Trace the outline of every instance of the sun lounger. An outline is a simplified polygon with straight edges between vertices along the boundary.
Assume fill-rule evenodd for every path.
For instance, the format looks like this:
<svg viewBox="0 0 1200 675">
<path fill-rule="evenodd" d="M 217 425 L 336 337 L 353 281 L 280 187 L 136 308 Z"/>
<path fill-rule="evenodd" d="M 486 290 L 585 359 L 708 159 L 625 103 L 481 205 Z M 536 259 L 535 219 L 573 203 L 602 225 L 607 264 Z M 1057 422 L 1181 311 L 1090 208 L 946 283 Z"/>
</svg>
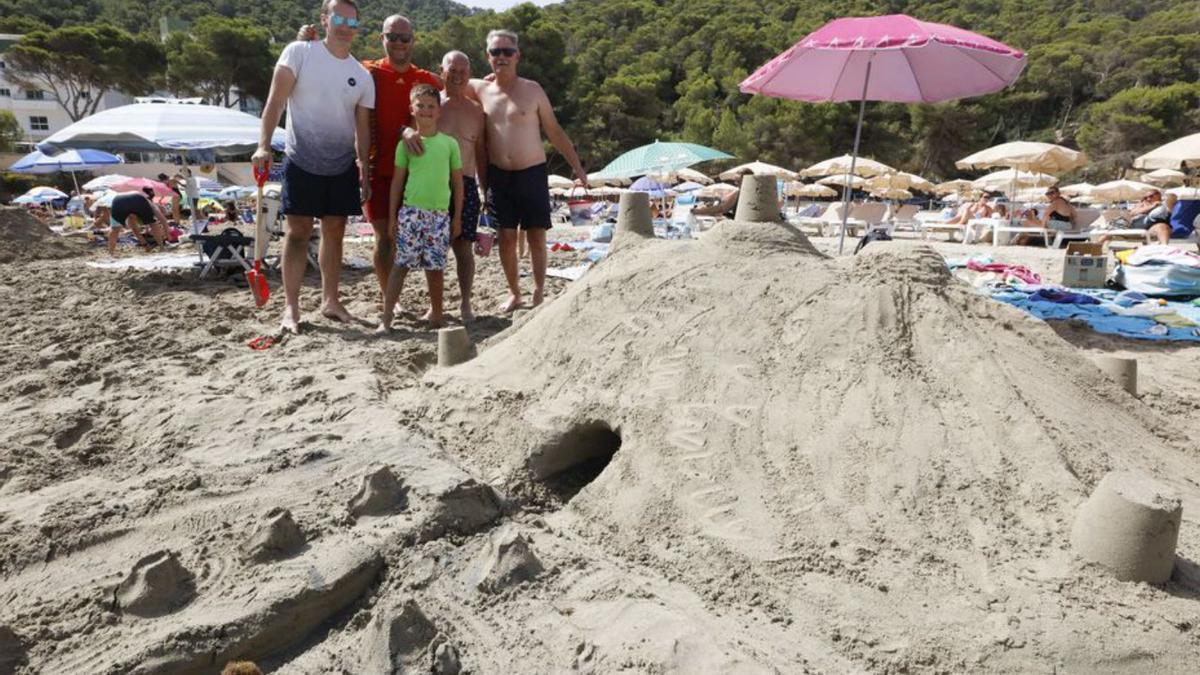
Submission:
<svg viewBox="0 0 1200 675">
<path fill-rule="evenodd" d="M 920 232 L 921 226 L 921 222 L 915 218 L 919 210 L 919 205 L 906 204 L 900 206 L 892 213 L 890 221 L 889 234 L 899 229 L 908 229 L 914 232 Z"/>
</svg>

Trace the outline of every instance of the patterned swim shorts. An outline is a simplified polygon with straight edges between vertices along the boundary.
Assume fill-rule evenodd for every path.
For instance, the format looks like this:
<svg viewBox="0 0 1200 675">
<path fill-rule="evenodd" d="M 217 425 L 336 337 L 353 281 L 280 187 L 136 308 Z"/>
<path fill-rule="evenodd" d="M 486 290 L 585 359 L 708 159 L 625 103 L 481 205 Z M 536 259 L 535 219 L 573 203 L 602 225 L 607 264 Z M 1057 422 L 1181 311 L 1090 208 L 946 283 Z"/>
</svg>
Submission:
<svg viewBox="0 0 1200 675">
<path fill-rule="evenodd" d="M 429 211 L 414 207 L 404 206 L 398 211 L 398 228 L 396 244 L 395 266 L 412 269 L 435 270 L 443 270 L 446 266 L 450 235 L 450 215 L 446 212 Z"/>
</svg>

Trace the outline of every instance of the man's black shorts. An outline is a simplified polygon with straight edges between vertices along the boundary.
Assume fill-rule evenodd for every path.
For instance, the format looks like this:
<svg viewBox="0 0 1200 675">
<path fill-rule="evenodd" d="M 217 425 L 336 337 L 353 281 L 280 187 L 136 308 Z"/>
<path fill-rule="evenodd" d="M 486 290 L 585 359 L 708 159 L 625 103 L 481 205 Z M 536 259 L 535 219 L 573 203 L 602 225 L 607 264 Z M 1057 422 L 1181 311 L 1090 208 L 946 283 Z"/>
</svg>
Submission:
<svg viewBox="0 0 1200 675">
<path fill-rule="evenodd" d="M 325 216 L 345 216 L 362 215 L 358 167 L 354 164 L 340 174 L 329 176 L 318 175 L 307 172 L 289 159 L 285 161 L 281 194 L 282 212 L 287 215 L 320 217 Z"/>
<path fill-rule="evenodd" d="M 501 229 L 551 229 L 551 212 L 546 164 L 542 163 L 525 169 L 515 171 L 505 170 L 489 164 L 488 172 L 487 209 L 494 217 L 496 226 Z"/>
</svg>

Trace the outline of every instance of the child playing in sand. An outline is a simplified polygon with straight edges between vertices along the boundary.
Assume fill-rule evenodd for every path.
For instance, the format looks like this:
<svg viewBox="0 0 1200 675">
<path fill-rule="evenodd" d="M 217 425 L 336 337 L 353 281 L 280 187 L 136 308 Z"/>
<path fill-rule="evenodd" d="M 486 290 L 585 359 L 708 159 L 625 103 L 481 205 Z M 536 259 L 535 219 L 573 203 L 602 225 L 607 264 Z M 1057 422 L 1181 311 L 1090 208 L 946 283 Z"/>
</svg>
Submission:
<svg viewBox="0 0 1200 675">
<path fill-rule="evenodd" d="M 441 100 L 436 89 L 428 85 L 419 85 L 413 88 L 410 98 L 413 120 L 424 143 L 424 152 L 418 156 L 408 154 L 403 143 L 397 146 L 395 157 L 396 168 L 390 190 L 389 225 L 396 241 L 395 261 L 388 278 L 379 333 L 390 332 L 394 310 L 409 269 L 424 269 L 430 296 L 429 322 L 436 327 L 443 325 L 443 289 L 447 250 L 452 239 L 459 236 L 464 195 L 460 149 L 455 137 L 436 131 Z"/>
</svg>

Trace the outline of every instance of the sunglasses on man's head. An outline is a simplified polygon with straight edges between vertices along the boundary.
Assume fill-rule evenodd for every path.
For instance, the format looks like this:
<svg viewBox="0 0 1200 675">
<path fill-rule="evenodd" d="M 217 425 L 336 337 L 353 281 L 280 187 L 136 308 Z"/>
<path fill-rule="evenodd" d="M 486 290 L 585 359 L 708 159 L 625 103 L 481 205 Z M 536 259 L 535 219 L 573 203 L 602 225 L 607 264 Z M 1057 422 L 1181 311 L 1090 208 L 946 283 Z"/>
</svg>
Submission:
<svg viewBox="0 0 1200 675">
<path fill-rule="evenodd" d="M 344 25 L 350 28 L 357 28 L 359 24 L 359 20 L 354 17 L 347 18 L 337 14 L 332 14 L 330 17 L 330 26 L 339 27 Z"/>
<path fill-rule="evenodd" d="M 510 57 L 516 55 L 518 50 L 516 48 L 502 47 L 498 47 L 496 48 L 489 48 L 488 53 L 493 57 L 497 57 L 501 56 Z"/>
<path fill-rule="evenodd" d="M 389 32 L 385 33 L 385 37 L 388 42 L 400 42 L 406 44 L 412 42 L 414 36 L 411 34 Z"/>
</svg>

